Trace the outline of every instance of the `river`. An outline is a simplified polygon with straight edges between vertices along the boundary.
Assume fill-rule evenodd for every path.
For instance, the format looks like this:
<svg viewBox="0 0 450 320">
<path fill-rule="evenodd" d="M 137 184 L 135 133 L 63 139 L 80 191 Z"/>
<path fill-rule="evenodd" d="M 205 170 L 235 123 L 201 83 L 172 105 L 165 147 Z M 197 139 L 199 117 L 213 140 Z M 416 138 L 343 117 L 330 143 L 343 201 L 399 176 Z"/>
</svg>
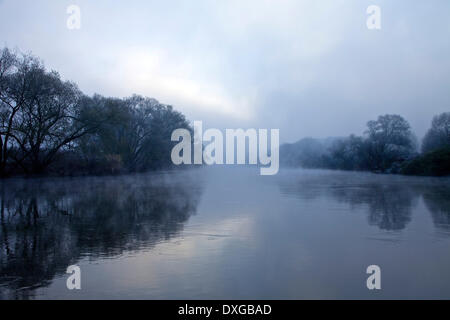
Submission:
<svg viewBox="0 0 450 320">
<path fill-rule="evenodd" d="M 260 176 L 257 168 L 209 168 L 109 177 L 52 178 L 27 180 L 17 179 L 3 181 L 0 185 L 1 214 L 0 239 L 0 299 L 375 299 L 450 298 L 450 180 L 446 178 L 428 178 L 317 170 L 283 169 L 275 176 Z M 377 264 L 381 270 L 381 290 L 368 290 L 366 268 Z M 67 290 L 68 265 L 78 265 L 81 271 L 81 290 Z"/>
</svg>

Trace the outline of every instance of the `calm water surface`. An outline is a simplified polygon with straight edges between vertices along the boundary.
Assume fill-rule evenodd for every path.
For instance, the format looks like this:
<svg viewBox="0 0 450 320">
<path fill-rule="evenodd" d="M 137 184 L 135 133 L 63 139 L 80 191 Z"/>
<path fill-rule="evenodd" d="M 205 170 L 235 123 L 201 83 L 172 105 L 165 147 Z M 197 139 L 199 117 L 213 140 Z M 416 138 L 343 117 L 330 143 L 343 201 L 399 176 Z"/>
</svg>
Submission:
<svg viewBox="0 0 450 320">
<path fill-rule="evenodd" d="M 209 168 L 189 171 L 167 172 L 117 177 L 28 180 L 8 180 L 0 184 L 1 213 L 0 240 L 0 299 L 243 299 L 364 298 L 435 298 L 450 299 L 450 179 L 391 176 L 312 170 L 285 170 L 272 177 L 259 176 L 258 169 Z M 73 264 L 80 265 L 82 274 L 82 290 L 70 292 L 66 287 L 66 267 Z M 382 290 L 374 292 L 366 288 L 366 267 L 373 264 L 380 265 L 382 273 Z"/>
</svg>

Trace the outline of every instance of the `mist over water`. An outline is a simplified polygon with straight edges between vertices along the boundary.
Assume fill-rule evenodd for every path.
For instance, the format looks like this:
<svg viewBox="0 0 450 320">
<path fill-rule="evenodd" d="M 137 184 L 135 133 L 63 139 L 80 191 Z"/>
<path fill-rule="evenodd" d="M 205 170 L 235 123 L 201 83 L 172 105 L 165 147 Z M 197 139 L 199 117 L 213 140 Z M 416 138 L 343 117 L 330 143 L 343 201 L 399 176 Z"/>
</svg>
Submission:
<svg viewBox="0 0 450 320">
<path fill-rule="evenodd" d="M 376 1 L 344 0 L 110 1 L 0 0 L 0 300 L 172 300 L 172 306 L 153 301 L 145 314 L 162 313 L 168 317 L 201 318 L 279 316 L 281 310 L 306 313 L 293 302 L 280 307 L 272 300 L 331 299 L 351 300 L 358 299 L 450 299 L 450 1 L 380 0 Z M 38 313 L 36 306 L 22 309 Z M 6 307 L 0 313 L 6 319 Z"/>
<path fill-rule="evenodd" d="M 448 250 L 450 242 L 450 179 L 408 177 L 333 171 L 284 169 L 276 176 L 259 176 L 257 168 L 224 167 L 113 177 L 57 179 L 7 180 L 1 183 L 0 274 L 0 298 L 41 299 L 149 299 L 220 299 L 384 298 L 450 298 L 450 256 Z M 375 292 L 366 289 L 366 267 L 373 264 L 380 265 L 382 272 L 382 290 Z M 78 264 L 82 271 L 82 290 L 69 291 L 66 287 L 66 267 L 72 264 Z"/>
</svg>

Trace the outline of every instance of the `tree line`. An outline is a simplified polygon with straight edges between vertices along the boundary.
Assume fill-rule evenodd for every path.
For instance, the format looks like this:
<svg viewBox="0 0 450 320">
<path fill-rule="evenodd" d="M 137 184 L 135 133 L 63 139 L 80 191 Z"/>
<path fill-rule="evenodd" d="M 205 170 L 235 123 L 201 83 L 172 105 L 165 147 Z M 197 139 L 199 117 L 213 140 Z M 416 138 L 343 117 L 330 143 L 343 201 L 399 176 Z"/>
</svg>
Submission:
<svg viewBox="0 0 450 320">
<path fill-rule="evenodd" d="M 74 82 L 62 80 L 57 71 L 48 71 L 40 59 L 30 54 L 3 48 L 0 52 L 0 176 L 57 174 L 61 175 L 84 174 L 106 174 L 126 172 L 139 172 L 172 167 L 170 156 L 174 144 L 169 137 L 175 129 L 184 128 L 193 131 L 183 114 L 174 110 L 172 106 L 162 104 L 154 99 L 136 95 L 122 99 L 98 95 L 90 96 L 83 93 Z M 322 168 L 425 175 L 450 175 L 450 111 L 435 117 L 419 148 L 419 143 L 407 121 L 399 115 L 383 115 L 367 123 L 367 129 L 362 136 L 351 135 L 344 138 L 332 138 L 321 140 L 306 138 L 296 143 L 283 145 L 280 149 L 280 164 L 310 168 Z"/>
<path fill-rule="evenodd" d="M 40 59 L 30 54 L 3 48 L 0 52 L 0 176 L 5 177 L 18 174 L 24 175 L 59 174 L 96 174 L 126 172 L 136 172 L 171 167 L 170 152 L 173 145 L 169 137 L 174 129 L 181 128 L 192 130 L 184 115 L 174 110 L 172 106 L 162 104 L 154 99 L 136 95 L 124 99 L 105 97 L 100 95 L 88 96 L 81 91 L 76 84 L 70 81 L 64 81 L 56 71 L 48 71 Z"/>
<path fill-rule="evenodd" d="M 383 173 L 395 173 L 421 175 L 430 175 L 441 176 L 450 174 L 450 111 L 434 117 L 430 128 L 423 139 L 420 148 L 418 140 L 412 131 L 409 122 L 399 115 L 383 115 L 367 123 L 367 129 L 362 136 L 351 135 L 344 138 L 331 138 L 323 140 L 308 138 L 303 139 L 296 143 L 283 145 L 280 151 L 280 158 L 283 164 L 289 166 L 299 166 L 307 168 L 323 168 L 345 170 L 369 171 Z"/>
</svg>

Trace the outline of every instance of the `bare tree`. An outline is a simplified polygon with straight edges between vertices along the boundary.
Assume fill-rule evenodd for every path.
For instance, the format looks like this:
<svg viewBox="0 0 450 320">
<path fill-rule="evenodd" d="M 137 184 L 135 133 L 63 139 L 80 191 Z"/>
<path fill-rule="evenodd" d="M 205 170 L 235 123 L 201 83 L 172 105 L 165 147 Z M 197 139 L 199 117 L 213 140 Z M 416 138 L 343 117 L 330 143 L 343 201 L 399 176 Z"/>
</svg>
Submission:
<svg viewBox="0 0 450 320">
<path fill-rule="evenodd" d="M 3 148 L 2 166 L 4 170 L 8 156 L 17 165 L 21 167 L 26 173 L 41 173 L 52 163 L 59 151 L 65 148 L 70 148 L 72 143 L 77 139 L 88 133 L 97 125 L 97 121 L 83 121 L 80 112 L 83 108 L 84 96 L 74 83 L 62 81 L 58 73 L 53 71 L 48 72 L 38 59 L 30 55 L 13 55 L 15 65 L 5 79 L 1 97 L 2 107 L 2 122 Z"/>
<path fill-rule="evenodd" d="M 12 99 L 9 84 L 9 82 L 11 75 L 15 70 L 18 57 L 7 48 L 5 48 L 0 50 L 0 176 L 5 175 L 5 169 L 8 159 L 8 144 L 11 137 L 12 127 L 14 118 L 20 107 L 21 100 L 19 96 L 18 99 Z"/>
<path fill-rule="evenodd" d="M 171 132 L 178 128 L 191 128 L 183 115 L 167 105 L 163 105 L 154 99 L 135 96 L 126 99 L 108 98 L 97 95 L 90 97 L 85 96 L 74 83 L 62 80 L 56 71 L 48 71 L 40 60 L 30 54 L 23 54 L 4 49 L 0 53 L 0 176 L 16 172 L 31 174 L 43 174 L 53 164 L 51 169 L 60 172 L 72 173 L 68 169 L 71 165 L 89 171 L 91 167 L 99 172 L 119 172 L 122 168 L 128 171 L 141 171 L 170 166 Z"/>
<path fill-rule="evenodd" d="M 108 163 L 106 167 L 110 166 L 111 162 L 117 163 L 128 171 L 142 171 L 164 167 L 171 163 L 170 156 L 172 145 L 170 138 L 172 131 L 178 128 L 185 128 L 190 129 L 189 125 L 184 116 L 178 112 L 174 111 L 172 107 L 160 103 L 156 100 L 135 95 L 129 98 L 123 99 L 106 98 L 96 95 L 91 106 L 95 106 L 107 121 L 103 121 L 96 133 L 82 138 L 80 143 L 81 153 L 91 158 L 101 158 Z"/>
</svg>

